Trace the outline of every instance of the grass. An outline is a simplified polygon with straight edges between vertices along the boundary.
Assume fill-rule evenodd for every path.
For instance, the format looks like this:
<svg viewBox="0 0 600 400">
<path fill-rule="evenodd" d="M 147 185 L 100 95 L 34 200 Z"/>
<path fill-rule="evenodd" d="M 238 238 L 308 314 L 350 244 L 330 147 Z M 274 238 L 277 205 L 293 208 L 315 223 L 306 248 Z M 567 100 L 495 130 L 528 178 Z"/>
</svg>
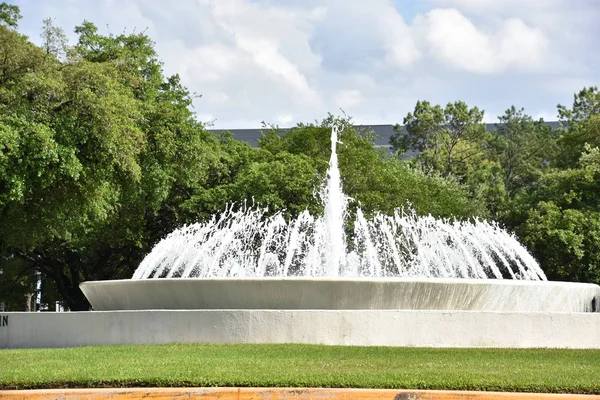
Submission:
<svg viewBox="0 0 600 400">
<path fill-rule="evenodd" d="M 600 394 L 600 350 L 524 349 L 449 349 L 329 346 L 305 345 L 238 345 L 176 344 L 144 346 L 106 346 L 54 349 L 0 350 L 0 389 L 17 389 L 81 387 L 209 387 L 213 386 L 242 387 L 344 387 L 471 390 Z"/>
</svg>

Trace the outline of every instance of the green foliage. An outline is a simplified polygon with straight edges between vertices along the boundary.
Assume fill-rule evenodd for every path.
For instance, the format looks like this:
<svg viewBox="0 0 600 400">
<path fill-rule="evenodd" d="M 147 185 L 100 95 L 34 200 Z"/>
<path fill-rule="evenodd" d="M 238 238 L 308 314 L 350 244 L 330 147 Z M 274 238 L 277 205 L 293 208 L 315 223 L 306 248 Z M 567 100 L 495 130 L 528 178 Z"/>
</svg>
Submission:
<svg viewBox="0 0 600 400">
<path fill-rule="evenodd" d="M 5 105 L 10 112 L 0 119 L 1 142 L 5 155 L 7 168 L 0 172 L 0 185 L 7 187 L 10 201 L 3 201 L 5 216 L 0 231 L 8 244 L 26 248 L 36 247 L 43 240 L 68 240 L 75 234 L 82 234 L 88 226 L 104 219 L 114 208 L 122 184 L 140 180 L 140 167 L 137 160 L 144 137 L 136 123 L 140 116 L 138 106 L 127 90 L 115 81 L 115 70 L 108 65 L 97 65 L 82 61 L 40 74 L 27 74 L 13 88 L 25 95 Z M 21 235 L 14 234 L 21 230 Z"/>
<path fill-rule="evenodd" d="M 560 168 L 568 168 L 576 165 L 583 151 L 586 144 L 596 147 L 600 147 L 600 92 L 597 87 L 588 87 L 575 94 L 573 104 L 570 110 L 564 105 L 558 105 L 558 116 L 563 128 L 560 132 L 560 137 L 558 140 L 558 147 L 553 160 L 553 164 Z"/>
<path fill-rule="evenodd" d="M 31 300 L 35 293 L 35 275 L 34 271 L 27 269 L 20 258 L 14 257 L 0 257 L 0 293 L 2 293 L 1 301 L 5 303 L 6 311 L 27 311 L 27 301 L 29 298 L 29 307 L 31 312 L 32 303 Z"/>
<path fill-rule="evenodd" d="M 4 26 L 0 25 L 0 58 L 2 62 L 0 70 L 0 105 L 10 100 L 15 94 L 10 91 L 14 84 L 19 81 L 22 77 L 38 70 L 44 65 L 45 53 L 40 49 L 28 41 L 27 37 Z"/>
<path fill-rule="evenodd" d="M 251 198 L 239 198 L 242 191 L 237 183 L 240 176 L 247 172 L 249 167 L 255 163 L 263 162 L 267 154 L 251 147 L 246 143 L 233 140 L 230 135 L 222 135 L 216 139 L 220 145 L 214 153 L 212 161 L 207 165 L 206 184 L 195 186 L 193 192 L 188 199 L 181 203 L 181 207 L 185 220 L 190 221 L 203 220 L 221 211 L 231 202 L 241 202 L 245 200 L 252 202 Z"/>
<path fill-rule="evenodd" d="M 519 195 L 529 190 L 543 175 L 548 169 L 548 161 L 552 156 L 556 146 L 555 134 L 550 126 L 546 125 L 542 119 L 534 121 L 532 117 L 524 113 L 523 109 L 517 110 L 513 105 L 499 118 L 499 122 L 494 129 L 481 144 L 484 157 L 466 176 L 465 183 L 474 197 L 486 203 L 491 216 L 508 224 L 508 215 L 512 213 L 515 206 L 514 199 Z"/>
<path fill-rule="evenodd" d="M 161 64 L 154 49 L 154 43 L 144 32 L 128 34 L 124 33 L 116 36 L 112 34 L 102 36 L 94 24 L 85 20 L 82 25 L 76 27 L 75 31 L 79 36 L 78 42 L 74 47 L 73 52 L 75 57 L 79 57 L 94 63 L 108 63 L 114 65 L 119 72 L 120 81 L 132 88 L 137 99 L 149 100 L 157 95 L 156 91 L 165 84 L 161 69 Z M 174 77 L 174 85 L 178 84 L 178 78 Z"/>
<path fill-rule="evenodd" d="M 396 126 L 396 134 L 392 136 L 391 141 L 394 150 L 401 155 L 408 151 L 418 151 L 417 159 L 427 169 L 435 170 L 447 176 L 454 175 L 461 180 L 472 171 L 477 168 L 477 165 L 484 157 L 480 147 L 486 136 L 485 126 L 482 122 L 484 113 L 476 107 L 470 108 L 463 102 L 448 103 L 444 109 L 438 105 L 432 106 L 428 101 L 418 101 L 413 113 L 409 113 L 403 120 L 407 133 L 402 132 L 399 126 Z"/>
<path fill-rule="evenodd" d="M 42 49 L 49 55 L 59 58 L 66 56 L 68 48 L 67 38 L 63 30 L 59 27 L 55 26 L 52 18 L 47 18 L 43 20 L 43 26 L 41 35 L 42 43 Z"/>
<path fill-rule="evenodd" d="M 579 281 L 600 283 L 600 150 L 586 145 L 586 151 L 581 157 L 577 168 L 556 171 L 546 174 L 533 189 L 525 203 L 532 204 L 526 213 L 526 217 L 520 228 L 524 240 L 541 262 L 550 278 L 571 281 Z"/>
<path fill-rule="evenodd" d="M 512 197 L 518 191 L 523 190 L 540 178 L 546 169 L 547 162 L 554 149 L 554 134 L 551 127 L 544 124 L 543 120 L 534 121 L 532 117 L 524 113 L 523 109 L 517 110 L 513 105 L 504 115 L 499 117 L 499 122 L 488 145 L 489 156 L 497 159 L 503 171 L 502 176 L 507 196 Z"/>
<path fill-rule="evenodd" d="M 499 120 L 499 124 L 491 134 L 486 134 L 480 121 L 484 113 L 475 108 L 470 109 L 462 102 L 451 103 L 445 108 L 425 102 L 418 102 L 413 113 L 409 113 L 404 120 L 406 133 L 397 126 L 392 142 L 399 155 L 407 151 L 419 153 L 411 163 L 427 171 L 434 171 L 451 181 L 454 177 L 467 189 L 472 199 L 484 203 L 490 215 L 509 228 L 515 230 L 541 264 L 549 278 L 572 281 L 600 282 L 598 216 L 600 212 L 598 162 L 598 147 L 600 143 L 600 93 L 596 87 L 584 89 L 576 94 L 572 108 L 558 106 L 562 129 L 555 132 L 541 120 L 535 121 L 521 109 L 511 106 Z"/>
<path fill-rule="evenodd" d="M 344 192 L 352 199 L 351 208 L 357 207 L 358 203 L 367 214 L 377 211 L 391 213 L 395 208 L 412 206 L 418 214 L 429 214 L 442 217 L 466 217 L 484 214 L 484 208 L 481 203 L 470 201 L 467 192 L 456 182 L 439 177 L 427 175 L 417 168 L 411 168 L 374 147 L 374 133 L 354 126 L 350 118 L 330 115 L 319 123 L 300 124 L 284 134 L 274 128 L 261 137 L 260 145 L 262 149 L 277 154 L 289 153 L 307 156 L 312 160 L 315 170 L 319 172 L 318 183 L 324 180 L 331 151 L 331 127 L 335 125 L 341 128 L 337 149 Z"/>
<path fill-rule="evenodd" d="M 535 208 L 529 211 L 527 220 L 522 229 L 523 239 L 544 267 L 546 273 L 549 279 L 554 280 L 600 283 L 600 213 L 595 211 L 585 211 L 574 209 L 565 209 L 561 208 L 551 201 L 537 203 Z"/>
<path fill-rule="evenodd" d="M 315 213 L 318 206 L 313 195 L 315 186 L 319 184 L 316 179 L 317 171 L 310 158 L 302 153 L 298 155 L 284 152 L 269 157 L 263 161 L 252 163 L 239 177 L 233 186 L 231 199 L 235 201 L 242 201 L 246 199 L 252 199 L 263 207 L 267 207 L 272 210 L 286 210 L 287 216 L 296 216 L 306 208 Z"/>
<path fill-rule="evenodd" d="M 71 309 L 87 309 L 87 302 L 77 286 L 84 280 L 129 277 L 150 245 L 182 222 L 179 205 L 190 197 L 195 189 L 207 183 L 211 166 L 218 155 L 220 144 L 192 117 L 190 93 L 181 85 L 178 76 L 164 77 L 150 40 L 143 34 L 102 36 L 90 22 L 76 28 L 81 37 L 78 44 L 63 61 L 54 54 L 61 44 L 61 31 L 47 23 L 45 29 L 49 41 L 45 50 L 37 48 L 16 32 L 0 27 L 0 34 L 8 40 L 0 45 L 0 57 L 8 61 L 0 81 L 0 203 L 0 253 L 6 256 L 20 258 L 23 268 L 42 270 L 45 278 L 52 280 Z"/>
<path fill-rule="evenodd" d="M 18 26 L 18 22 L 22 17 L 20 13 L 20 10 L 18 6 L 9 4 L 3 1 L 0 5 L 0 25 L 5 25 L 15 30 Z"/>
<path fill-rule="evenodd" d="M 596 87 L 591 87 L 576 93 L 572 109 L 558 106 L 559 116 L 563 125 L 556 140 L 551 133 L 535 138 L 532 143 L 542 149 L 539 157 L 531 157 L 525 160 L 534 174 L 519 187 L 505 209 L 504 216 L 507 223 L 515 229 L 540 263 L 550 279 L 600 283 L 600 249 L 598 245 L 600 236 L 600 96 Z M 528 148 L 526 142 L 520 148 Z"/>
</svg>

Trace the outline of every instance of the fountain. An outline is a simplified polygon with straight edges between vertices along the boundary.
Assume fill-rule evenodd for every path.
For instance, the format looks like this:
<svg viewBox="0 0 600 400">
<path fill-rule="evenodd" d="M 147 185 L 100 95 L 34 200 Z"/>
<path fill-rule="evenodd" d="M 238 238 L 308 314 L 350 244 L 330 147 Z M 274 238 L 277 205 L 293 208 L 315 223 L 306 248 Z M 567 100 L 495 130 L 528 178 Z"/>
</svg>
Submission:
<svg viewBox="0 0 600 400">
<path fill-rule="evenodd" d="M 595 285 L 549 282 L 538 264 L 517 239 L 494 223 L 477 220 L 470 222 L 416 216 L 414 212 L 397 209 L 392 216 L 376 213 L 369 220 L 358 207 L 354 221 L 353 241 L 347 242 L 345 226 L 348 197 L 343 193 L 337 159 L 338 128 L 331 129 L 331 156 L 326 180 L 320 192 L 325 214 L 315 217 L 306 211 L 287 222 L 279 212 L 269 217 L 266 210 L 255 207 L 230 207 L 206 222 L 189 225 L 176 230 L 156 245 L 142 262 L 129 281 L 86 282 L 80 286 L 96 310 L 143 309 L 262 309 L 340 310 L 385 309 L 585 312 L 597 310 L 600 288 Z"/>
<path fill-rule="evenodd" d="M 346 241 L 345 224 L 348 197 L 343 193 L 337 158 L 338 129 L 334 126 L 331 131 L 331 156 L 326 180 L 319 195 L 324 207 L 324 215 L 316 218 L 306 211 L 287 223 L 280 213 L 267 217 L 267 210 L 243 206 L 237 209 L 232 205 L 207 222 L 189 225 L 176 230 L 159 243 L 143 261 L 133 275 L 133 279 L 166 278 L 225 278 L 278 277 L 383 278 L 398 277 L 433 278 L 477 278 L 545 280 L 545 275 L 534 259 L 514 237 L 495 224 L 483 221 L 465 222 L 436 219 L 430 216 L 420 217 L 413 212 L 397 209 L 392 217 L 376 212 L 372 219 L 367 219 L 359 207 L 356 213 L 351 251 Z"/>
<path fill-rule="evenodd" d="M 441 347 L 535 347 L 600 348 L 600 286 L 592 284 L 548 281 L 537 263 L 515 237 L 494 223 L 478 220 L 470 221 L 442 220 L 399 209 L 392 215 L 375 214 L 368 219 L 358 208 L 349 233 L 346 228 L 348 198 L 343 194 L 337 159 L 338 130 L 334 127 L 331 134 L 331 158 L 326 180 L 319 194 L 325 206 L 323 216 L 314 216 L 306 212 L 287 222 L 279 212 L 271 215 L 259 207 L 230 206 L 206 222 L 180 227 L 155 245 L 129 280 L 85 282 L 79 285 L 95 311 L 91 312 L 57 313 L 10 313 L 2 319 L 9 322 L 0 329 L 0 348 L 37 347 L 64 347 L 106 344 L 141 344 L 187 342 L 232 343 L 293 343 Z"/>
</svg>

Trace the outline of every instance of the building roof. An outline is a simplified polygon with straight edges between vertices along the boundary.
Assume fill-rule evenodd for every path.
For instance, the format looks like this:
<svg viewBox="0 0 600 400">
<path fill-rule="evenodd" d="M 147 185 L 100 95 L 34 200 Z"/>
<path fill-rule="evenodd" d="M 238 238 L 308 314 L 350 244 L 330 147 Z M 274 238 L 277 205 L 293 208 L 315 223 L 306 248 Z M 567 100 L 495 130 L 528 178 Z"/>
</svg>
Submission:
<svg viewBox="0 0 600 400">
<path fill-rule="evenodd" d="M 393 124 L 377 124 L 373 125 L 355 125 L 356 127 L 370 129 L 374 132 L 376 137 L 375 144 L 376 147 L 391 147 L 390 140 L 395 133 Z M 258 128 L 258 129 L 247 128 L 245 129 L 209 129 L 209 131 L 217 133 L 222 132 L 230 132 L 233 136 L 234 139 L 245 142 L 253 146 L 258 146 L 258 141 L 261 136 L 262 129 Z M 494 130 L 498 124 L 496 123 L 485 123 L 486 130 L 490 132 Z M 560 124 L 556 121 L 545 122 L 545 124 L 550 126 L 554 129 L 558 129 L 559 125 Z M 278 128 L 283 132 L 289 131 L 292 128 Z"/>
</svg>

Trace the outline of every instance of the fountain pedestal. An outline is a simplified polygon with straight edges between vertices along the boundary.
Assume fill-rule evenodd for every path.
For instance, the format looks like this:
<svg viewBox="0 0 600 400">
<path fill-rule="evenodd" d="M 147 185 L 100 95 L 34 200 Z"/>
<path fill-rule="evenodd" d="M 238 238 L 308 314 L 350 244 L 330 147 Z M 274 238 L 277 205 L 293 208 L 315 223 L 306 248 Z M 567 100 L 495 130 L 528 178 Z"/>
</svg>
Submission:
<svg viewBox="0 0 600 400">
<path fill-rule="evenodd" d="M 584 312 L 597 311 L 600 306 L 600 286 L 592 284 L 561 282 L 514 280 L 475 279 L 405 278 L 180 278 L 167 279 L 127 280 L 86 282 L 81 284 L 81 288 L 95 311 L 166 309 L 185 309 L 189 310 L 208 309 L 321 310 L 444 310 L 521 312 Z"/>
<path fill-rule="evenodd" d="M 600 289 L 598 285 L 554 282 L 497 280 L 391 279 L 254 278 L 250 279 L 162 279 L 84 282 L 81 287 L 95 309 L 106 311 L 50 313 L 0 313 L 0 348 L 65 347 L 96 345 L 179 343 L 294 343 L 340 345 L 433 347 L 600 348 L 600 312 L 588 312 L 599 308 Z"/>
</svg>

